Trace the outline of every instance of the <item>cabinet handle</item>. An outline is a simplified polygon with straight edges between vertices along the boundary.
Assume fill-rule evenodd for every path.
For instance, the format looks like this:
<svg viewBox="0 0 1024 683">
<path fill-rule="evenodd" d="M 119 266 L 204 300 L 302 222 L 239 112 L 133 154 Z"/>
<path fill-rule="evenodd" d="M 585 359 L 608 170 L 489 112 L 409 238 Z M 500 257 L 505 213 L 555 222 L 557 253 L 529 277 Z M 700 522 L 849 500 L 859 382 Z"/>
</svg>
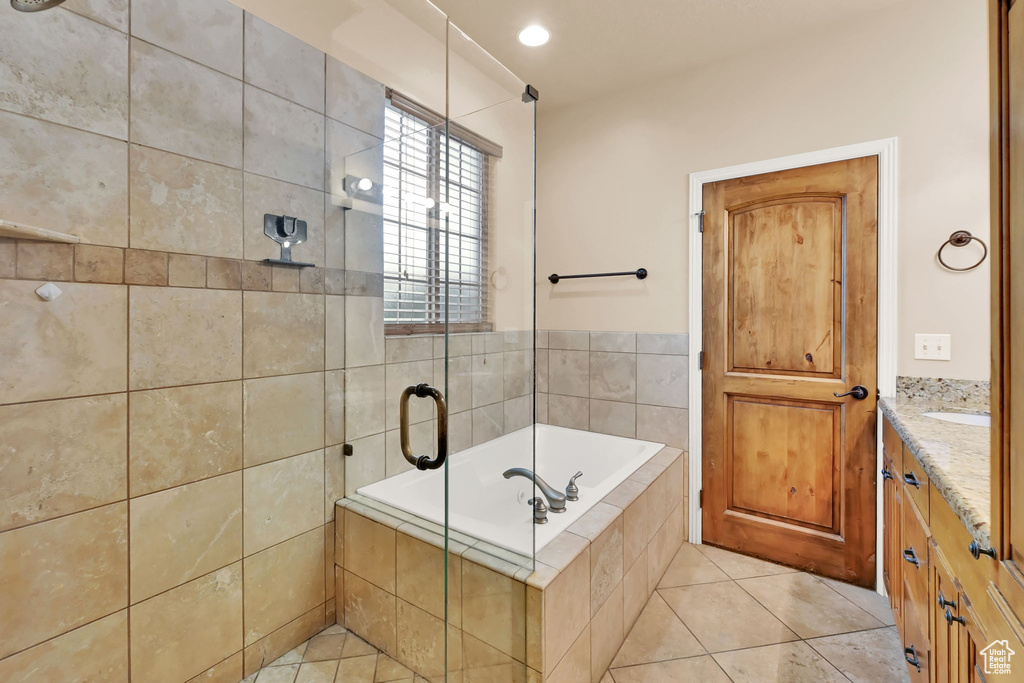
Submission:
<svg viewBox="0 0 1024 683">
<path fill-rule="evenodd" d="M 908 484 L 913 486 L 916 488 L 920 488 L 920 483 L 916 476 L 913 472 L 909 472 L 904 475 L 904 481 Z"/>
<path fill-rule="evenodd" d="M 921 669 L 921 666 L 914 646 L 910 645 L 904 649 L 905 658 L 908 663 L 916 668 L 919 673 Z"/>
<path fill-rule="evenodd" d="M 963 626 L 966 622 L 964 617 L 960 616 L 954 617 L 951 611 L 947 608 L 945 611 L 944 617 L 947 623 L 950 627 L 954 621 L 959 623 Z"/>
<path fill-rule="evenodd" d="M 976 541 L 972 541 L 969 546 L 969 550 L 974 559 L 980 559 L 980 555 L 986 555 L 995 560 L 997 555 L 995 548 L 982 549 Z"/>
<path fill-rule="evenodd" d="M 940 590 L 938 594 L 938 604 L 940 609 L 944 608 L 949 607 L 956 609 L 957 605 L 955 601 L 945 599 Z"/>
<path fill-rule="evenodd" d="M 887 469 L 883 468 L 881 472 L 883 479 L 884 480 L 890 480 L 894 478 L 892 473 Z"/>
<path fill-rule="evenodd" d="M 906 549 L 903 552 L 904 559 L 908 562 L 919 568 L 920 564 L 913 547 Z"/>
</svg>

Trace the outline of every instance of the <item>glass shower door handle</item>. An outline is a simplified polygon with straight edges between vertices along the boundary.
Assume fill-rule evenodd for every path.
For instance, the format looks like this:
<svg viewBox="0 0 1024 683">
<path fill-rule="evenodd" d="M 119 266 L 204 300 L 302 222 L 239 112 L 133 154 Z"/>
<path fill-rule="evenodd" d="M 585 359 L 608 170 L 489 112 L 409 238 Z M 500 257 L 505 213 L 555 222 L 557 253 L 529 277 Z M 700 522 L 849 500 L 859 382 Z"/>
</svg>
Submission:
<svg viewBox="0 0 1024 683">
<path fill-rule="evenodd" d="M 424 383 L 413 386 L 409 386 L 403 391 L 400 401 L 400 433 L 401 449 L 406 460 L 420 470 L 437 469 L 443 465 L 447 456 L 448 446 L 448 418 L 446 402 L 443 395 L 439 390 Z M 426 455 L 418 456 L 414 454 L 410 444 L 409 423 L 409 399 L 414 395 L 419 398 L 433 398 L 437 407 L 438 427 L 438 445 L 436 458 L 432 459 Z"/>
</svg>

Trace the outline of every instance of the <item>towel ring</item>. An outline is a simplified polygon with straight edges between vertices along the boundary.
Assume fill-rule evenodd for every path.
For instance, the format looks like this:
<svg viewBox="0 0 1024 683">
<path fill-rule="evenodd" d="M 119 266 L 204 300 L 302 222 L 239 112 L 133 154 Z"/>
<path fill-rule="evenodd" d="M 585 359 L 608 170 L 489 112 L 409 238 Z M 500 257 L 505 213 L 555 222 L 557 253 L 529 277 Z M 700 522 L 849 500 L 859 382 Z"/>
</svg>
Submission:
<svg viewBox="0 0 1024 683">
<path fill-rule="evenodd" d="M 988 256 L 988 248 L 984 241 L 965 230 L 960 230 L 952 233 L 949 238 L 940 247 L 937 253 L 938 260 L 942 266 L 951 271 L 964 272 L 973 270 L 982 264 Z M 959 248 L 967 246 L 972 241 L 977 241 L 982 247 L 984 251 L 977 263 L 967 267 L 959 268 L 951 266 L 944 261 L 942 255 L 943 249 L 948 245 Z"/>
</svg>

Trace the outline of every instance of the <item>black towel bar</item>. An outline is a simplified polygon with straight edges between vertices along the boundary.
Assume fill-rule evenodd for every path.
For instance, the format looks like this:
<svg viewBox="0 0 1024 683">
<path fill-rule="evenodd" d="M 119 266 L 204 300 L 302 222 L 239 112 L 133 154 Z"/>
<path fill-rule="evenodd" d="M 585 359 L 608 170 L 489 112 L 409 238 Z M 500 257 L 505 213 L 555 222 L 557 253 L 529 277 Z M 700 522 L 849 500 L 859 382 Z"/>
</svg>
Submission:
<svg viewBox="0 0 1024 683">
<path fill-rule="evenodd" d="M 644 268 L 640 268 L 635 271 L 629 271 L 591 274 L 563 275 L 553 274 L 548 277 L 549 281 L 554 284 L 563 279 L 596 278 L 599 277 L 624 276 L 634 276 L 641 280 L 645 279 L 649 272 Z"/>
</svg>

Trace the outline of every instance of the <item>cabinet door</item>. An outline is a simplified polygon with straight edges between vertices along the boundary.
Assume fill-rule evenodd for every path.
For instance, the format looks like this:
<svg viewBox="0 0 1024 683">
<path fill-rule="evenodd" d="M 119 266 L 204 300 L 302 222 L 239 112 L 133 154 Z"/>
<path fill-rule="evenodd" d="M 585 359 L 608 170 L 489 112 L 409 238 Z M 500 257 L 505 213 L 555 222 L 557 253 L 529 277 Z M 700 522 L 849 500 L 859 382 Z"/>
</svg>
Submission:
<svg viewBox="0 0 1024 683">
<path fill-rule="evenodd" d="M 945 682 L 956 683 L 961 680 L 959 660 L 961 632 L 964 626 L 961 605 L 962 599 L 950 576 L 937 546 L 933 542 L 931 551 L 932 563 L 931 592 L 932 635 L 931 644 L 933 667 L 936 682 Z"/>
<path fill-rule="evenodd" d="M 884 553 L 883 570 L 884 583 L 898 628 L 902 628 L 901 616 L 902 612 L 902 509 L 901 486 L 897 478 L 894 463 L 886 457 L 883 473 L 883 549 Z"/>
</svg>

